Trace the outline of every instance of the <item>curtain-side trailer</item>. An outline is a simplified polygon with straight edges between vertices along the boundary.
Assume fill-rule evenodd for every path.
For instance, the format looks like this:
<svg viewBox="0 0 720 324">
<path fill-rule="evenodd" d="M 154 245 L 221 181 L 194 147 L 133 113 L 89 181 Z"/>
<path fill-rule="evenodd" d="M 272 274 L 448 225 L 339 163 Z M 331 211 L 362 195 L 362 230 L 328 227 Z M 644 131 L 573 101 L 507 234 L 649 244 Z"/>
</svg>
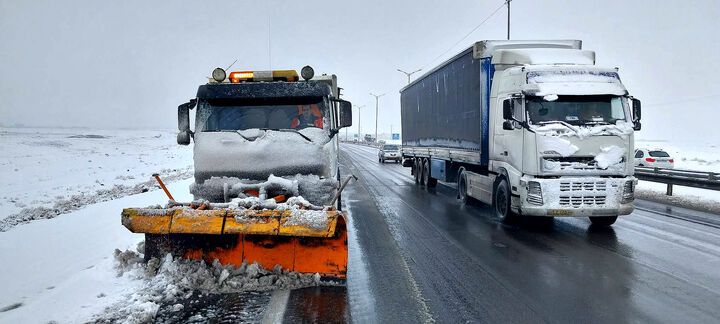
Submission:
<svg viewBox="0 0 720 324">
<path fill-rule="evenodd" d="M 472 198 L 493 206 L 497 215 L 504 220 L 520 215 L 535 216 L 588 216 L 594 224 L 612 225 L 619 215 L 632 213 L 636 180 L 632 175 L 633 132 L 640 129 L 640 102 L 630 96 L 619 78 L 617 69 L 595 67 L 595 52 L 582 50 L 580 40 L 554 40 L 549 41 L 480 41 L 430 71 L 401 90 L 401 105 L 404 166 L 410 166 L 417 184 L 434 187 L 438 181 L 457 183 L 458 196 L 465 202 Z"/>
</svg>

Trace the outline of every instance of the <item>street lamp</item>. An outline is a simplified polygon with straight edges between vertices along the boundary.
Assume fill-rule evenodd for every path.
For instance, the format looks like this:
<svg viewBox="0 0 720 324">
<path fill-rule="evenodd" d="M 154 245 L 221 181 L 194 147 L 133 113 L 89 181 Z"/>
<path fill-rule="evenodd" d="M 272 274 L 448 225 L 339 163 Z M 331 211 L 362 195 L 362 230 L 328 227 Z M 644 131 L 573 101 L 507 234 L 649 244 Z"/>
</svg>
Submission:
<svg viewBox="0 0 720 324">
<path fill-rule="evenodd" d="M 367 105 L 354 105 L 358 110 L 358 137 L 359 135 L 358 141 L 362 140 L 361 139 L 361 126 L 360 117 L 360 109 L 366 106 Z"/>
<path fill-rule="evenodd" d="M 415 73 L 419 72 L 423 69 L 419 69 L 412 72 L 406 72 L 400 69 L 398 69 L 396 70 L 400 72 L 405 73 L 408 79 L 408 85 L 410 82 L 410 76 Z"/>
<path fill-rule="evenodd" d="M 381 97 L 385 95 L 385 93 L 378 95 L 376 95 L 372 93 L 370 93 L 370 95 L 375 97 L 376 101 L 376 105 L 375 132 L 375 137 L 376 143 L 378 140 L 377 126 L 378 122 L 378 105 L 379 97 Z"/>
</svg>

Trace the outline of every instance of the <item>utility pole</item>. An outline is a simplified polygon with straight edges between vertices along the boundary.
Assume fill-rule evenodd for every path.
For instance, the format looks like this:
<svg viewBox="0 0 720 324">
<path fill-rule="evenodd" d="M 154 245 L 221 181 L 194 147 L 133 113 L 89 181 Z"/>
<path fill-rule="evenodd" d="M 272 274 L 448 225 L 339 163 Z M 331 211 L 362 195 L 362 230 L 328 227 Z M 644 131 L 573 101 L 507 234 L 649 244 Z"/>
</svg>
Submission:
<svg viewBox="0 0 720 324">
<path fill-rule="evenodd" d="M 423 69 L 419 69 L 412 72 L 406 72 L 400 69 L 398 69 L 396 70 L 400 72 L 405 73 L 408 79 L 408 85 L 410 82 L 410 76 L 415 73 L 418 72 L 419 72 Z"/>
<path fill-rule="evenodd" d="M 375 132 L 375 139 L 377 143 L 378 141 L 378 131 L 377 127 L 378 123 L 378 107 L 379 97 L 381 97 L 385 95 L 385 93 L 378 95 L 376 95 L 372 93 L 370 93 L 370 95 L 375 97 L 376 101 L 376 105 Z"/>
<path fill-rule="evenodd" d="M 507 8 L 507 40 L 510 40 L 510 2 L 513 0 L 506 0 Z"/>
<path fill-rule="evenodd" d="M 361 141 L 362 133 L 361 135 L 361 130 L 360 113 L 360 109 L 366 106 L 364 105 L 355 105 L 355 106 L 358 110 L 358 141 Z"/>
</svg>

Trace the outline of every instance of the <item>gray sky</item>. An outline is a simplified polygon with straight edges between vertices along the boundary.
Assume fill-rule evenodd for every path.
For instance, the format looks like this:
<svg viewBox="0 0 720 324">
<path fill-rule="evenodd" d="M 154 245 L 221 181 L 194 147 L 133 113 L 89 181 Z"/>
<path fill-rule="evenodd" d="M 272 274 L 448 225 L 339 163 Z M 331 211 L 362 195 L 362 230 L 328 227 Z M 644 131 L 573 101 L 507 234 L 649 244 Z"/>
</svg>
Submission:
<svg viewBox="0 0 720 324">
<path fill-rule="evenodd" d="M 426 71 L 479 39 L 505 39 L 505 8 L 456 47 L 451 47 L 500 5 L 504 0 L 468 1 L 240 1 L 0 1 L 0 111 L 3 124 L 19 123 L 36 126 L 83 126 L 105 128 L 175 128 L 177 105 L 194 96 L 197 88 L 216 66 L 224 67 L 238 60 L 231 70 L 299 69 L 309 63 L 317 73 L 337 73 L 345 98 L 365 107 L 362 112 L 362 132 L 374 131 L 374 100 L 368 93 L 388 93 L 380 99 L 379 132 L 400 128 L 399 90 L 408 80 L 395 69 L 413 70 L 421 67 Z M 563 0 L 513 0 L 512 5 L 512 39 L 583 39 L 584 48 L 597 51 L 598 65 L 620 68 L 621 78 L 633 95 L 643 100 L 643 130 L 639 136 L 648 139 L 696 139 L 720 142 L 720 130 L 708 122 L 720 120 L 720 84 L 716 80 L 720 64 L 720 0 L 679 1 Z"/>
</svg>

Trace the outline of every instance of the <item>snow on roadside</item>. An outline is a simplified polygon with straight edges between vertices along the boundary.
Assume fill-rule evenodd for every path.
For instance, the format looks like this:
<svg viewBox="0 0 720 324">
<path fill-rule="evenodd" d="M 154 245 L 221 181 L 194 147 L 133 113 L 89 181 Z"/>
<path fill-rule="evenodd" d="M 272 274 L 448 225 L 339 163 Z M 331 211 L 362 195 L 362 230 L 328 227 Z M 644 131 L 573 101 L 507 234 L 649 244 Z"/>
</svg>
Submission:
<svg viewBox="0 0 720 324">
<path fill-rule="evenodd" d="M 640 180 L 635 190 L 635 196 L 640 199 L 650 200 L 691 209 L 699 210 L 717 214 L 720 214 L 720 194 L 716 191 L 696 188 L 677 186 L 673 186 L 673 196 L 666 196 L 667 184 L 644 181 Z"/>
<path fill-rule="evenodd" d="M 77 203 L 78 196 L 91 196 L 97 194 L 117 197 L 117 192 L 149 180 L 151 174 L 164 170 L 185 170 L 192 165 L 192 146 L 179 146 L 176 142 L 176 130 L 101 130 L 78 128 L 10 128 L 0 127 L 0 178 L 2 182 L 0 189 L 0 219 L 20 213 L 25 209 L 40 207 L 51 209 L 62 209 Z M 46 215 L 49 211 L 35 210 Z"/>
<path fill-rule="evenodd" d="M 122 208 L 144 206 L 166 202 L 167 198 L 162 190 L 152 190 L 145 193 L 93 204 L 59 217 L 34 221 L 0 233 L 0 260 L 12 260 L 2 263 L 0 274 L 0 309 L 19 303 L 20 307 L 0 313 L 0 323 L 46 323 L 50 321 L 77 323 L 89 321 L 93 315 L 102 312 L 104 308 L 120 300 L 127 293 L 138 289 L 141 283 L 125 277 L 117 277 L 112 254 L 115 249 L 126 249 L 134 247 L 145 237 L 141 234 L 133 234 L 120 223 Z M 193 199 L 188 190 L 191 179 L 171 183 L 167 186 L 176 199 L 187 201 Z"/>
<path fill-rule="evenodd" d="M 121 184 L 117 184 L 110 188 L 106 189 L 101 189 L 94 193 L 88 194 L 82 193 L 63 198 L 58 198 L 53 205 L 49 207 L 41 206 L 24 208 L 15 214 L 9 215 L 3 219 L 0 219 L 0 232 L 6 231 L 17 225 L 27 223 L 34 220 L 53 218 L 84 207 L 88 205 L 106 201 L 130 195 L 142 193 L 150 190 L 161 189 L 155 178 L 129 186 Z M 192 168 L 187 168 L 180 170 L 172 170 L 166 169 L 159 172 L 161 178 L 163 182 L 168 183 L 192 177 Z"/>
</svg>

